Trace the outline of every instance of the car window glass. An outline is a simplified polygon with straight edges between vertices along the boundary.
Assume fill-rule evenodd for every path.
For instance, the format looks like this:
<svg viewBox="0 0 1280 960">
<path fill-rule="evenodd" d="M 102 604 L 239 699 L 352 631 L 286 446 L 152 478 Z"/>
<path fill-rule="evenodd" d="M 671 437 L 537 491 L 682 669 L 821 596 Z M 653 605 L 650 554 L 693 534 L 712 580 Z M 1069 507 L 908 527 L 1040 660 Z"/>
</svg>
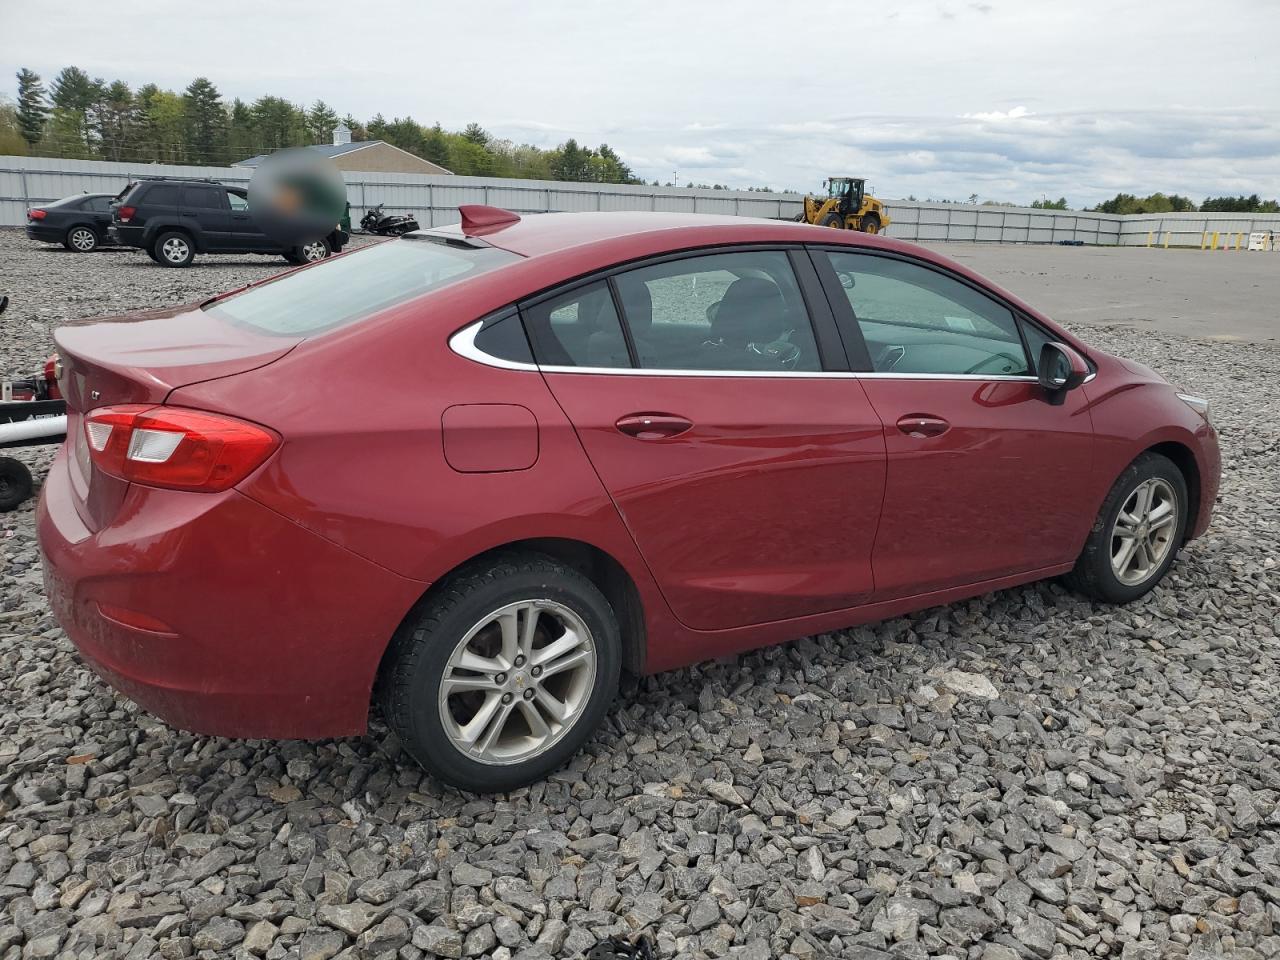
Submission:
<svg viewBox="0 0 1280 960">
<path fill-rule="evenodd" d="M 533 363 L 533 357 L 519 315 L 513 312 L 485 319 L 473 341 L 475 347 L 482 352 L 497 359 L 523 363 Z"/>
<path fill-rule="evenodd" d="M 210 209 L 214 210 L 225 209 L 223 198 L 226 192 L 215 189 L 192 187 L 183 187 L 183 206 L 198 209 Z"/>
<path fill-rule="evenodd" d="M 230 206 L 233 211 L 246 211 L 250 208 L 246 198 L 236 193 L 228 191 L 227 196 Z"/>
<path fill-rule="evenodd" d="M 820 371 L 822 367 L 809 317 L 786 252 L 780 251 L 745 251 L 685 258 L 621 273 L 614 279 L 640 367 L 652 369 L 759 372 Z"/>
<path fill-rule="evenodd" d="M 316 264 L 304 270 L 290 272 L 239 293 L 214 301 L 204 308 L 211 315 L 273 334 L 311 335 L 364 319 L 427 293 L 518 261 L 519 256 L 497 248 L 456 247 L 424 238 L 406 238 L 368 246 L 350 254 Z"/>
<path fill-rule="evenodd" d="M 629 368 L 631 363 L 622 329 L 607 282 L 601 281 L 581 287 L 562 295 L 522 308 L 525 322 L 536 345 L 539 361 L 545 365 L 608 368 Z"/>
<path fill-rule="evenodd" d="M 177 186 L 161 185 L 153 185 L 142 197 L 142 202 L 155 205 L 178 205 L 179 199 L 179 190 Z"/>
<path fill-rule="evenodd" d="M 1032 371 L 1038 371 L 1039 359 L 1043 345 L 1056 340 L 1036 324 L 1023 321 L 1022 326 L 1023 333 L 1027 345 Z"/>
<path fill-rule="evenodd" d="M 110 198 L 106 197 L 93 197 L 88 200 L 86 204 L 85 209 L 95 212 L 109 212 L 110 208 Z"/>
<path fill-rule="evenodd" d="M 938 271 L 896 259 L 865 254 L 832 252 L 827 254 L 855 314 L 875 372 L 909 374 L 1027 375 L 1031 373 L 1013 312 L 965 284 Z"/>
</svg>

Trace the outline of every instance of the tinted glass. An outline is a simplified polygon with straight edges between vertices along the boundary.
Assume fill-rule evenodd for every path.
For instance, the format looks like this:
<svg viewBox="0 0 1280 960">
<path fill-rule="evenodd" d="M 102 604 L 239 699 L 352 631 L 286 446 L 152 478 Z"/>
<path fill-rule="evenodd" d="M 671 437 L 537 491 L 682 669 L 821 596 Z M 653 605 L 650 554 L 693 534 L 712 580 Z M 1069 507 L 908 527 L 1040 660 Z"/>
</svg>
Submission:
<svg viewBox="0 0 1280 960">
<path fill-rule="evenodd" d="M 1055 339 L 1033 323 L 1023 322 L 1022 329 L 1025 338 L 1033 372 L 1038 370 L 1039 360 L 1042 348 L 1045 344 Z"/>
<path fill-rule="evenodd" d="M 607 283 L 600 281 L 522 309 L 523 316 L 536 345 L 539 361 L 545 365 L 608 368 L 628 368 L 631 363 L 621 326 Z"/>
<path fill-rule="evenodd" d="M 246 211 L 250 208 L 246 198 L 234 192 L 227 192 L 226 196 L 232 210 L 235 211 Z"/>
<path fill-rule="evenodd" d="M 61 198 L 48 203 L 44 203 L 39 205 L 42 209 L 53 209 L 57 208 L 74 209 L 79 209 L 81 204 L 84 200 L 84 195 L 74 195 L 67 197 Z"/>
<path fill-rule="evenodd" d="M 179 188 L 171 185 L 152 185 L 141 194 L 141 201 L 152 205 L 179 205 Z"/>
<path fill-rule="evenodd" d="M 504 360 L 525 363 L 533 363 L 533 356 L 519 316 L 515 312 L 487 319 L 483 323 L 474 340 L 475 347 L 489 356 Z"/>
<path fill-rule="evenodd" d="M 194 187 L 184 187 L 182 192 L 183 196 L 183 206 L 198 209 L 211 209 L 216 210 L 225 209 L 224 202 L 225 191 L 218 189 Z"/>
<path fill-rule="evenodd" d="M 342 257 L 325 261 L 206 306 L 208 313 L 273 334 L 312 334 L 355 322 L 418 296 L 517 261 L 519 256 L 494 248 L 457 247 L 425 238 L 406 238 L 374 245 Z"/>
<path fill-rule="evenodd" d="M 828 256 L 858 321 L 875 372 L 915 374 L 1024 375 L 1031 373 L 1013 313 L 967 285 L 936 270 L 894 259 L 864 254 L 831 252 Z"/>
<path fill-rule="evenodd" d="M 745 251 L 686 258 L 618 274 L 615 280 L 640 367 L 653 369 L 759 372 L 786 371 L 820 371 L 822 367 L 809 317 L 785 251 Z"/>
<path fill-rule="evenodd" d="M 83 208 L 95 212 L 104 213 L 110 211 L 110 198 L 104 196 L 100 197 L 93 197 L 87 200 Z"/>
</svg>

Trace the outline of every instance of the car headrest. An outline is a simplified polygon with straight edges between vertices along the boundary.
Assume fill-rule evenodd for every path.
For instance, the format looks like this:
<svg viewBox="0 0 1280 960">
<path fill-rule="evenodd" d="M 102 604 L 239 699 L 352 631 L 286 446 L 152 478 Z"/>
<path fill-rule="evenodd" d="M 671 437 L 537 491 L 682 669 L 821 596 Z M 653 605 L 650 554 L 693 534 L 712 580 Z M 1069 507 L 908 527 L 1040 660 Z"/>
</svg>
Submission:
<svg viewBox="0 0 1280 960">
<path fill-rule="evenodd" d="M 776 339 L 786 331 L 786 313 L 784 300 L 777 286 L 771 279 L 744 276 L 731 283 L 721 300 L 712 322 L 712 333 L 727 344 L 741 346 L 751 343 L 766 343 Z"/>
</svg>

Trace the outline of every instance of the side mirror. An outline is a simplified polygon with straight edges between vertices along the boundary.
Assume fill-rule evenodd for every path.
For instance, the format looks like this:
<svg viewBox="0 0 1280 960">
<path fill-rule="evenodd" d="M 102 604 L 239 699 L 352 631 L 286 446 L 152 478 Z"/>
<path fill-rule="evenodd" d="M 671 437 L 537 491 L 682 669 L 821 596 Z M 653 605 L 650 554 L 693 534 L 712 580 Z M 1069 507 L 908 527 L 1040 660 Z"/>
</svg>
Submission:
<svg viewBox="0 0 1280 960">
<path fill-rule="evenodd" d="M 1046 391 L 1050 403 L 1056 405 L 1064 402 L 1066 393 L 1081 385 L 1089 374 L 1088 364 L 1080 354 L 1065 344 L 1058 342 L 1047 342 L 1042 347 L 1037 368 L 1039 384 Z"/>
</svg>

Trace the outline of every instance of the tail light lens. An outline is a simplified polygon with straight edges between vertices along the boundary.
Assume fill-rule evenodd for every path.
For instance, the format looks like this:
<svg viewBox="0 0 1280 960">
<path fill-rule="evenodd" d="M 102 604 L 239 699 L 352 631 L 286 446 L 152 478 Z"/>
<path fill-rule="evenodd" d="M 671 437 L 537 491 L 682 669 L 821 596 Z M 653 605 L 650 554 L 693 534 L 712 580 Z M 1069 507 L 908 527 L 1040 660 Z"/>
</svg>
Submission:
<svg viewBox="0 0 1280 960">
<path fill-rule="evenodd" d="M 42 209 L 30 209 L 27 213 L 28 220 L 42 220 L 46 218 L 47 212 Z"/>
<path fill-rule="evenodd" d="M 125 480 L 152 486 L 192 491 L 217 492 L 233 487 L 260 466 L 281 443 L 278 435 L 262 426 L 225 416 L 187 408 L 145 405 L 124 405 L 96 408 L 83 418 L 90 456 L 100 470 Z"/>
<path fill-rule="evenodd" d="M 124 223 L 128 223 L 136 213 L 136 207 L 132 206 L 121 206 L 117 208 L 119 220 Z"/>
</svg>

